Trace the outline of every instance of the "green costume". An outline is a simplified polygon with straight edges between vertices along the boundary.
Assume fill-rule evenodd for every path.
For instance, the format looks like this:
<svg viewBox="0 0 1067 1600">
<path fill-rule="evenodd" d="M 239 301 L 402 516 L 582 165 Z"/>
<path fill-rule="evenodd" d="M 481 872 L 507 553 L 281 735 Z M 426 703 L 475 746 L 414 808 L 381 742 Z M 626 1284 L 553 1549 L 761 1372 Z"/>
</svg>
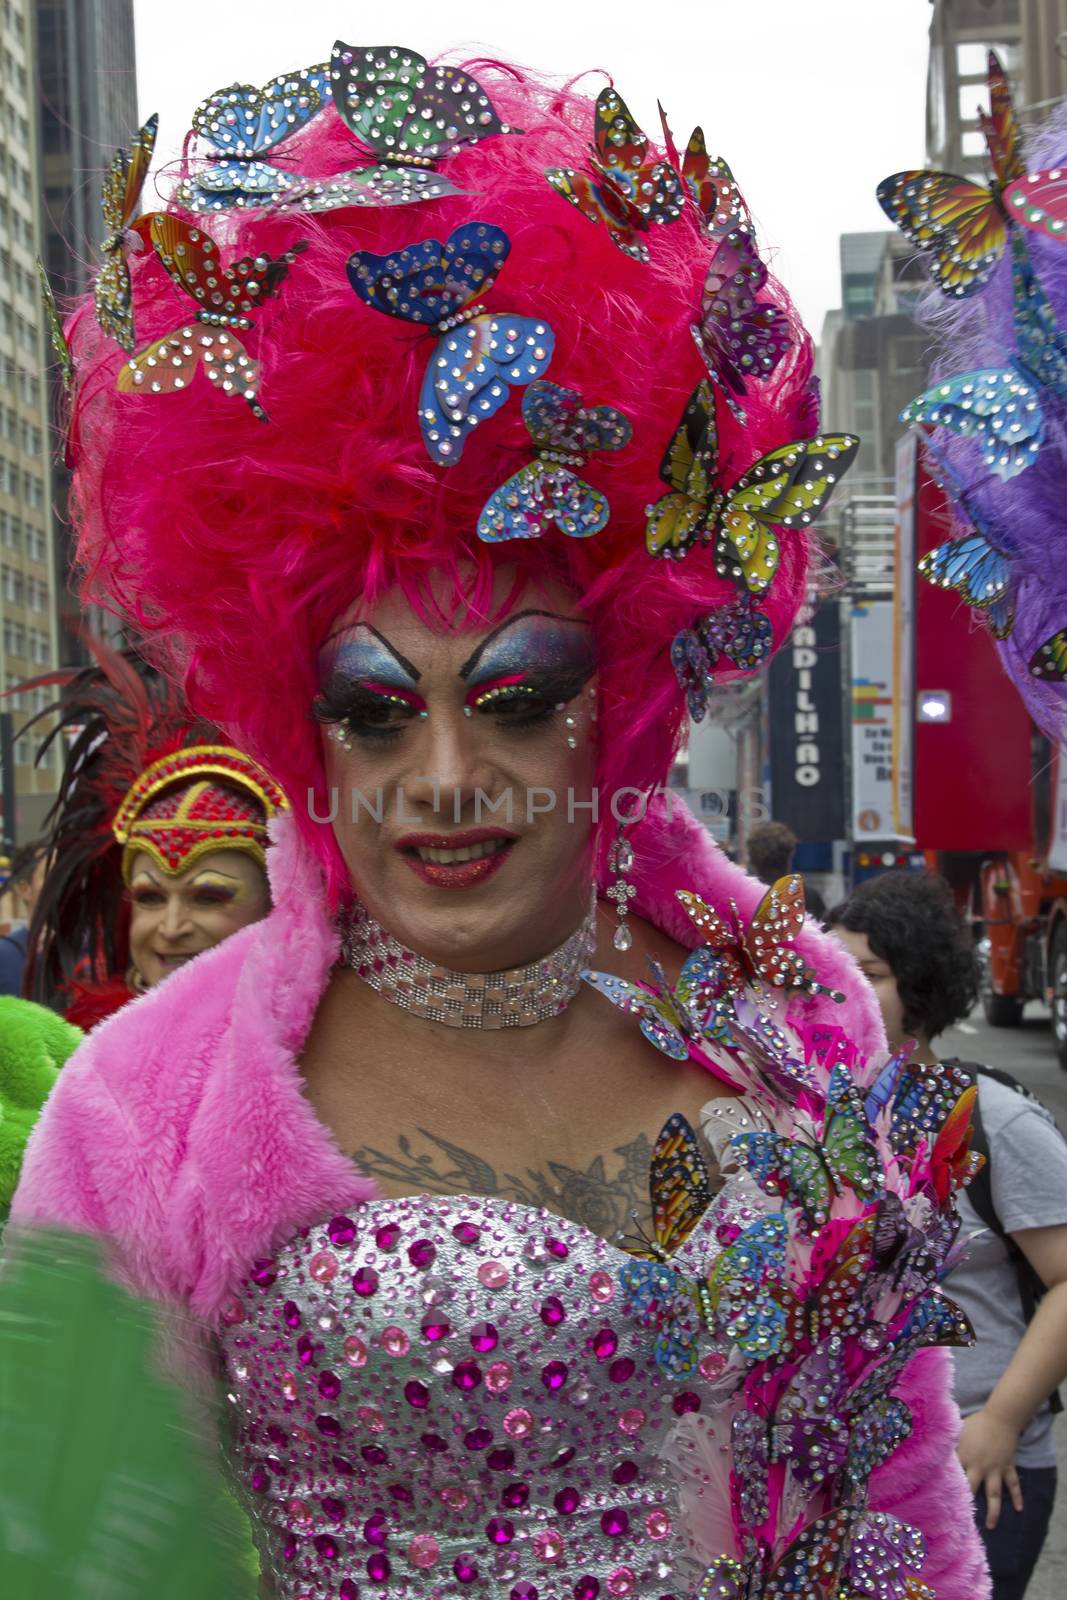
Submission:
<svg viewBox="0 0 1067 1600">
<path fill-rule="evenodd" d="M 0 1225 L 6 1218 L 19 1177 L 25 1145 L 61 1067 L 83 1038 L 82 1032 L 48 1009 L 22 999 L 0 995 Z"/>
</svg>

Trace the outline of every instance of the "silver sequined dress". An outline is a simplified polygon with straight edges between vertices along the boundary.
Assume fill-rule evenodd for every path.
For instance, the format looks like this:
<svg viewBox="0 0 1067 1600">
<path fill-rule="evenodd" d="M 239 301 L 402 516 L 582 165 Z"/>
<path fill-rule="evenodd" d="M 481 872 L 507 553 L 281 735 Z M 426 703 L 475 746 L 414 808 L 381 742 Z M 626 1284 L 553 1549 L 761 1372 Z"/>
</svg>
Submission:
<svg viewBox="0 0 1067 1600">
<path fill-rule="evenodd" d="M 703 1570 L 687 1538 L 677 1488 L 661 1454 L 665 1438 L 685 1414 L 708 1405 L 718 1358 L 709 1353 L 685 1379 L 671 1378 L 654 1359 L 655 1335 L 629 1307 L 618 1276 L 629 1256 L 576 1224 L 504 1200 L 427 1196 L 372 1201 L 299 1234 L 268 1261 L 258 1263 L 227 1310 L 220 1338 L 233 1419 L 232 1459 L 253 1517 L 262 1560 L 282 1600 L 426 1600 L 439 1596 L 489 1600 L 596 1600 L 596 1596 L 683 1600 L 694 1592 Z M 689 1243 L 697 1259 L 705 1247 L 695 1234 Z"/>
</svg>

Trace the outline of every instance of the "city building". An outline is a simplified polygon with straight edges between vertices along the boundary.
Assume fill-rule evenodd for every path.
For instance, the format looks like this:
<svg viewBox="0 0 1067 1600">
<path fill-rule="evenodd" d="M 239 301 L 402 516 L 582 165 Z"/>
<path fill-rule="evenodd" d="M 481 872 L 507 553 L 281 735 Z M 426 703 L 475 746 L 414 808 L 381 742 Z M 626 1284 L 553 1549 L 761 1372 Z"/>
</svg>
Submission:
<svg viewBox="0 0 1067 1600">
<path fill-rule="evenodd" d="M 35 100 L 33 8 L 30 0 L 0 0 L 0 695 L 19 682 L 40 674 L 56 661 L 56 582 L 51 525 L 49 395 L 42 375 L 46 370 L 44 321 L 34 264 L 41 247 L 38 197 L 40 169 Z M 3 832 L 8 841 L 33 836 L 55 792 L 56 774 L 53 751 L 43 763 L 35 764 L 43 730 L 22 731 L 30 716 L 51 700 L 51 690 L 39 689 L 0 699 L 2 790 L 6 799 Z"/>
<path fill-rule="evenodd" d="M 38 96 L 40 125 L 42 257 L 57 295 L 76 296 L 86 292 L 102 235 L 101 184 L 117 148 L 128 144 L 138 125 L 132 0 L 35 0 Z M 59 586 L 59 660 L 66 665 L 87 659 L 77 631 L 81 613 L 66 581 Z M 68 476 L 60 460 L 53 463 L 54 544 L 57 571 L 65 577 L 71 562 L 70 534 L 63 513 L 69 490 Z M 112 631 L 102 616 L 91 618 L 96 631 Z"/>
</svg>

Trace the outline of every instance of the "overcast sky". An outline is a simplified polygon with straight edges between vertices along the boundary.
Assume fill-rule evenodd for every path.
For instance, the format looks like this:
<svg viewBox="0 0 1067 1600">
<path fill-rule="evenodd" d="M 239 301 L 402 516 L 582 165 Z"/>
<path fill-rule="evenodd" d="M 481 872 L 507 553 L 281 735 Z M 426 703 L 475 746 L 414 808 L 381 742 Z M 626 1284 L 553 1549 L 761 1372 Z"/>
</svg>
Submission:
<svg viewBox="0 0 1067 1600">
<path fill-rule="evenodd" d="M 563 0 L 464 0 L 451 9 L 427 0 L 408 0 L 394 11 L 334 0 L 264 0 L 228 6 L 223 0 L 135 0 L 140 113 L 160 112 L 157 166 L 177 155 L 194 106 L 209 93 L 235 81 L 259 84 L 284 71 L 325 60 L 337 36 L 353 44 L 401 43 L 429 56 L 458 45 L 568 76 L 586 68 L 606 68 L 644 130 L 657 132 L 656 98 L 662 99 L 681 144 L 696 121 L 703 124 L 709 147 L 729 160 L 758 222 L 761 241 L 817 338 L 825 310 L 840 303 L 838 235 L 888 227 L 874 196 L 875 185 L 886 173 L 922 163 L 929 0 L 672 0 L 672 4 Z M 403 22 L 382 22 L 387 10 Z"/>
</svg>

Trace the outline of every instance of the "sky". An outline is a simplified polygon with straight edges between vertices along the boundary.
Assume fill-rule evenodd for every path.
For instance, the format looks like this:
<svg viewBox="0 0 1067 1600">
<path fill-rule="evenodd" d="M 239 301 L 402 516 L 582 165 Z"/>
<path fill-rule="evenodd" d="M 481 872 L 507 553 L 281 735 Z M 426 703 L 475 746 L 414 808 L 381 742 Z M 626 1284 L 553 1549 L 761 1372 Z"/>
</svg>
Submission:
<svg viewBox="0 0 1067 1600">
<path fill-rule="evenodd" d="M 254 6 L 227 6 L 224 0 L 134 0 L 140 115 L 160 114 L 156 168 L 177 156 L 195 105 L 216 89 L 238 81 L 260 85 L 280 73 L 327 59 L 335 38 L 354 44 L 402 43 L 428 56 L 457 47 L 504 57 L 567 78 L 586 69 L 606 69 L 640 125 L 653 137 L 658 130 L 657 99 L 662 101 L 681 145 L 696 122 L 702 123 L 710 150 L 727 158 L 754 214 L 763 250 L 817 338 L 826 310 L 840 303 L 838 235 L 889 227 L 873 195 L 879 178 L 923 161 L 929 0 L 674 0 L 670 6 L 585 0 L 463 0 L 454 13 L 430 0 L 405 0 L 396 34 L 349 0 L 258 0 Z"/>
</svg>

